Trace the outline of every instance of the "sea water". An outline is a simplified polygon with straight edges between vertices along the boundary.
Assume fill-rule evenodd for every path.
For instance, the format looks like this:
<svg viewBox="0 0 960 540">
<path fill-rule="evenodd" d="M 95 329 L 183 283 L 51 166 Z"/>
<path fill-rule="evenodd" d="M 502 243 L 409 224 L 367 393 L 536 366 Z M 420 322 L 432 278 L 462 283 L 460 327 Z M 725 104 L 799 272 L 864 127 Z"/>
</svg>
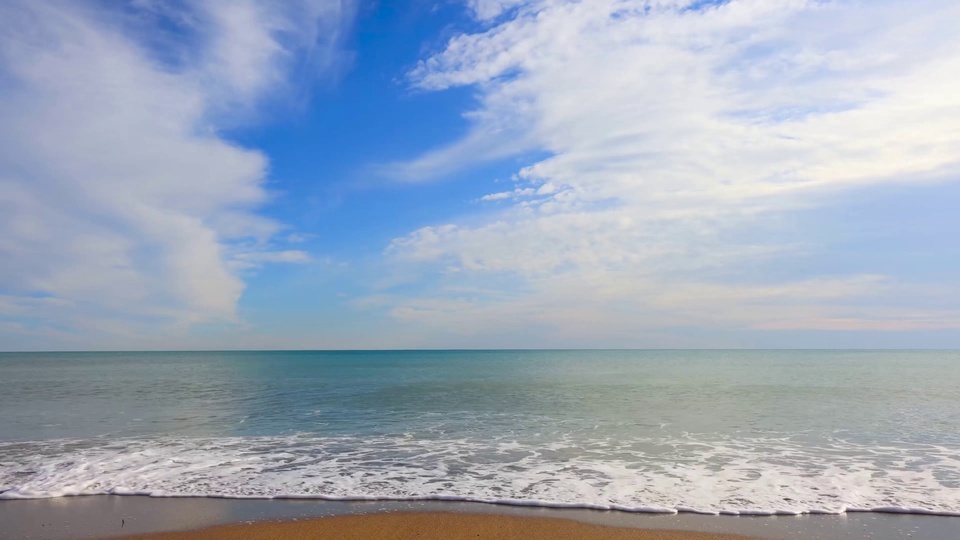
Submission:
<svg viewBox="0 0 960 540">
<path fill-rule="evenodd" d="M 960 515 L 960 351 L 525 351 L 0 353 L 0 500 L 88 494 L 332 499 L 463 500 L 529 505 L 593 507 L 637 511 L 760 514 L 836 513 L 871 510 Z"/>
</svg>

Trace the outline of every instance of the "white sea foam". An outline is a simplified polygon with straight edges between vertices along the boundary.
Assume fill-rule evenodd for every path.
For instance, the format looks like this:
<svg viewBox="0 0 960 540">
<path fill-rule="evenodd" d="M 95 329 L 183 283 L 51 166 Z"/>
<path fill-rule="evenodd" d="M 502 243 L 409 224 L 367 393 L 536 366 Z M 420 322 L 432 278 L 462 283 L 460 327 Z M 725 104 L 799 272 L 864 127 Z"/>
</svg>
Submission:
<svg viewBox="0 0 960 540">
<path fill-rule="evenodd" d="M 93 494 L 251 498 L 312 498 L 336 500 L 448 500 L 648 512 L 753 515 L 790 515 L 860 511 L 923 513 L 960 516 L 960 459 L 956 450 L 936 445 L 866 446 L 837 440 L 814 446 L 783 439 L 686 438 L 633 441 L 595 440 L 564 440 L 535 444 L 507 440 L 423 439 L 408 434 L 365 438 L 300 436 L 197 439 L 180 438 L 73 441 L 69 440 L 0 444 L 0 499 L 41 498 Z"/>
</svg>

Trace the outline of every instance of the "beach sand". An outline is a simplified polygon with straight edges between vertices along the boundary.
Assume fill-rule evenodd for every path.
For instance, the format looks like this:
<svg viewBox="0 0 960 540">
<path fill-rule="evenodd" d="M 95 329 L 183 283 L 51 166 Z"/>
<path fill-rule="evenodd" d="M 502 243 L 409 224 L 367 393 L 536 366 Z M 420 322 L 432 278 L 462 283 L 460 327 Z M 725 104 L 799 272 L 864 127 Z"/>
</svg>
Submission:
<svg viewBox="0 0 960 540">
<path fill-rule="evenodd" d="M 214 539 L 231 540 L 284 539 L 299 540 L 335 538 L 341 540 L 408 540 L 475 540 L 480 539 L 575 540 L 747 540 L 745 536 L 684 531 L 648 530 L 589 524 L 567 519 L 510 516 L 490 514 L 464 514 L 444 512 L 426 513 L 397 513 L 331 517 L 301 521 L 269 522 L 220 526 L 197 530 L 151 534 L 127 537 L 132 540 L 191 540 Z"/>
</svg>

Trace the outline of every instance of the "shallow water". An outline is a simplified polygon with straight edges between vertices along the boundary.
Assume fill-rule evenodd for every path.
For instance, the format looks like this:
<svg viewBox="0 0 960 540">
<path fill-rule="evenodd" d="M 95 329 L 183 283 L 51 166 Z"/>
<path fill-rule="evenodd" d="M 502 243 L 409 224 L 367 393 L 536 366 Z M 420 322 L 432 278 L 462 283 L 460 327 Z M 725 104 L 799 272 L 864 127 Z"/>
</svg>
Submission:
<svg viewBox="0 0 960 540">
<path fill-rule="evenodd" d="M 960 353 L 929 351 L 407 351 L 399 352 L 272 352 L 0 354 L 0 498 L 48 497 L 85 493 L 358 499 L 450 499 L 673 512 L 678 510 L 711 513 L 796 513 L 878 509 L 960 514 Z"/>
</svg>

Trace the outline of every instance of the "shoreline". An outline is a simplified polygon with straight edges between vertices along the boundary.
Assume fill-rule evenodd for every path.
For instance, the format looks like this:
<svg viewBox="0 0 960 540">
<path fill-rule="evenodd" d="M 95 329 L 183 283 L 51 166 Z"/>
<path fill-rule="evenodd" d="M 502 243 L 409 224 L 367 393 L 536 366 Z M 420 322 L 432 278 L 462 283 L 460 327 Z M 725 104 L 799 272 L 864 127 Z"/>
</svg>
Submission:
<svg viewBox="0 0 960 540">
<path fill-rule="evenodd" d="M 15 539 L 83 540 L 98 538 L 117 538 L 160 533 L 179 533 L 221 526 L 234 526 L 261 523 L 290 523 L 332 517 L 359 517 L 358 526 L 364 516 L 406 514 L 502 517 L 570 520 L 584 524 L 652 531 L 679 531 L 685 533 L 731 534 L 760 539 L 803 540 L 848 540 L 868 538 L 910 538 L 914 540 L 941 540 L 945 538 L 960 538 L 960 518 L 934 515 L 864 512 L 836 515 L 754 516 L 707 515 L 690 513 L 664 514 L 578 508 L 556 508 L 449 501 L 328 501 L 312 499 L 230 499 L 203 497 L 163 498 L 133 495 L 88 495 L 45 499 L 21 500 L 0 500 L 0 540 Z"/>
<path fill-rule="evenodd" d="M 801 511 L 748 509 L 709 511 L 684 506 L 672 507 L 630 507 L 615 505 L 601 505 L 585 503 L 552 503 L 533 500 L 512 499 L 488 500 L 476 498 L 443 496 L 429 497 L 390 498 L 301 496 L 297 495 L 261 496 L 237 496 L 196 494 L 184 495 L 153 494 L 148 492 L 125 492 L 117 490 L 108 492 L 74 493 L 52 496 L 10 496 L 5 492 L 0 492 L 0 503 L 7 501 L 30 501 L 85 497 L 111 496 L 122 497 L 144 497 L 154 499 L 214 499 L 219 500 L 297 502 L 310 501 L 319 503 L 402 504 L 408 503 L 445 504 L 473 504 L 506 507 L 553 510 L 582 510 L 649 515 L 680 515 L 685 514 L 705 516 L 766 517 L 841 516 L 860 513 L 933 516 L 944 517 L 960 517 L 960 512 L 930 510 L 925 508 L 889 506 L 871 508 L 851 507 L 836 511 L 817 509 Z"/>
</svg>

